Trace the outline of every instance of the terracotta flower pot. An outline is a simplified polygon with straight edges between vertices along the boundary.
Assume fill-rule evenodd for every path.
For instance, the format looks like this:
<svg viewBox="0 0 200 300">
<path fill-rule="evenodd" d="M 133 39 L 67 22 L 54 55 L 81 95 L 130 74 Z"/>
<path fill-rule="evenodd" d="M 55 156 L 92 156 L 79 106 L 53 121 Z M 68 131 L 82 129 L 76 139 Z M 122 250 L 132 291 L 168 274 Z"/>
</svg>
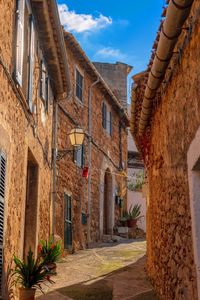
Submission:
<svg viewBox="0 0 200 300">
<path fill-rule="evenodd" d="M 19 300 L 33 300 L 35 299 L 35 295 L 36 289 L 32 288 L 19 288 Z"/>
<path fill-rule="evenodd" d="M 132 228 L 136 226 L 137 222 L 137 220 L 133 219 L 134 220 L 129 220 L 127 221 L 129 229 L 130 228 Z"/>
</svg>

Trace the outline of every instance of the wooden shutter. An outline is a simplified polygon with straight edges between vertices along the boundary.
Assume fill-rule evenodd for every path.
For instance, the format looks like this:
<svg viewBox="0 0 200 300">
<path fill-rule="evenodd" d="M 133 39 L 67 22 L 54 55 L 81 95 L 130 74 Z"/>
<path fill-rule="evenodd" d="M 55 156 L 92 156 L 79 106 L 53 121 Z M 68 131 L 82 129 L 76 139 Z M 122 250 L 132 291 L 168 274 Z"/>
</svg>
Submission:
<svg viewBox="0 0 200 300">
<path fill-rule="evenodd" d="M 103 101 L 102 110 L 102 125 L 105 130 L 107 126 L 106 127 L 107 121 L 107 108 L 105 103 Z"/>
<path fill-rule="evenodd" d="M 64 248 L 67 249 L 71 249 L 72 247 L 72 200 L 70 196 L 66 194 L 64 194 Z"/>
<path fill-rule="evenodd" d="M 110 110 L 110 127 L 109 125 L 110 131 L 110 135 L 112 135 L 112 112 Z"/>
<path fill-rule="evenodd" d="M 41 60 L 40 69 L 40 96 L 44 101 L 46 98 L 46 69 L 45 64 L 43 59 Z"/>
<path fill-rule="evenodd" d="M 105 105 L 103 101 L 102 108 L 102 126 L 104 129 L 104 107 Z"/>
<path fill-rule="evenodd" d="M 22 81 L 23 63 L 24 44 L 24 16 L 25 0 L 18 0 L 17 5 L 17 19 L 16 23 L 17 28 L 16 47 L 16 57 L 15 72 L 16 78 L 20 86 L 22 86 Z"/>
<path fill-rule="evenodd" d="M 45 82 L 45 111 L 48 112 L 48 105 L 49 91 L 49 80 L 47 76 L 46 75 Z"/>
<path fill-rule="evenodd" d="M 28 96 L 28 101 L 30 110 L 32 111 L 32 106 L 33 88 L 34 70 L 34 64 L 35 46 L 35 37 L 34 26 L 32 17 L 31 15 L 30 24 L 30 41 L 29 58 L 29 79 Z"/>
<path fill-rule="evenodd" d="M 4 207 L 5 197 L 6 179 L 6 156 L 3 154 L 5 153 L 0 152 L 0 296 L 2 296 L 2 283 L 3 265 L 3 248 L 4 230 Z"/>
<path fill-rule="evenodd" d="M 107 108 L 106 104 L 104 104 L 105 108 L 104 109 L 104 127 L 106 130 L 107 126 Z"/>
<path fill-rule="evenodd" d="M 81 163 L 81 167 L 84 168 L 85 162 L 85 148 L 83 144 L 82 146 L 82 157 L 81 161 L 82 159 Z"/>
</svg>

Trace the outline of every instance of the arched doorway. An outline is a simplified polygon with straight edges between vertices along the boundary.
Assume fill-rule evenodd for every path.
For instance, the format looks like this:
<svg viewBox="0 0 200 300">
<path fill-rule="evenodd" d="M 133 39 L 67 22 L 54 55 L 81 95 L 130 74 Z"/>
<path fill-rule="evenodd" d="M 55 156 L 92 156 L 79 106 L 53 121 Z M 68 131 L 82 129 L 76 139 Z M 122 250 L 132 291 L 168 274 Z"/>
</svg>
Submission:
<svg viewBox="0 0 200 300">
<path fill-rule="evenodd" d="M 103 234 L 111 234 L 112 232 L 112 226 L 111 222 L 112 216 L 111 217 L 112 211 L 112 177 L 110 169 L 108 168 L 105 173 L 104 180 L 104 200 L 103 219 Z"/>
</svg>

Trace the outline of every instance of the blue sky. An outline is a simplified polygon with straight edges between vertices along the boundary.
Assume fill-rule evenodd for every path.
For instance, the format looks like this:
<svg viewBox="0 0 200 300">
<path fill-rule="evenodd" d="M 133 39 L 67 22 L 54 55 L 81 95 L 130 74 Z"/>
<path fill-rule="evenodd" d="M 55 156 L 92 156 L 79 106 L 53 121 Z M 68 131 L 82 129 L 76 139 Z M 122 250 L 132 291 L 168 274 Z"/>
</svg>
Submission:
<svg viewBox="0 0 200 300">
<path fill-rule="evenodd" d="M 145 70 L 149 60 L 153 43 L 156 36 L 156 32 L 159 26 L 161 13 L 164 0 L 89 0 L 58 0 L 61 22 L 65 27 L 65 29 L 73 33 L 90 59 L 93 61 L 110 62 L 122 61 L 134 67 L 131 75 Z M 130 86 L 130 77 L 129 84 Z"/>
</svg>

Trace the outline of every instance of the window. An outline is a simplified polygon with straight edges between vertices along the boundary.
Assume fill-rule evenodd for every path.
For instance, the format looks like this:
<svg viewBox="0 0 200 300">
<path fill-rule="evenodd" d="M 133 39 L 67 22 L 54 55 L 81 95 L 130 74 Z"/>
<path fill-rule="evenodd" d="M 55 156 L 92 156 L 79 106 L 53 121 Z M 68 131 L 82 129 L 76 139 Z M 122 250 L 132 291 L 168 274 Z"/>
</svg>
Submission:
<svg viewBox="0 0 200 300">
<path fill-rule="evenodd" d="M 70 195 L 64 194 L 64 249 L 71 249 L 72 247 L 72 200 Z"/>
<path fill-rule="evenodd" d="M 107 131 L 109 135 L 112 135 L 112 112 L 108 110 L 108 109 L 107 105 L 103 102 L 102 107 L 102 124 L 103 128 Z"/>
<path fill-rule="evenodd" d="M 34 67 L 34 59 L 35 41 L 35 37 L 33 21 L 32 14 L 29 18 L 29 30 L 30 34 L 29 43 L 28 60 L 28 89 L 27 98 L 30 109 L 32 112 L 32 103 L 33 89 L 33 85 Z"/>
<path fill-rule="evenodd" d="M 45 111 L 48 111 L 49 101 L 49 80 L 46 66 L 44 60 L 42 59 L 40 63 L 40 96 L 44 103 L 45 109 Z"/>
<path fill-rule="evenodd" d="M 16 26 L 17 30 L 16 39 L 16 51 L 15 72 L 15 76 L 18 83 L 21 86 L 25 96 L 29 105 L 30 110 L 32 111 L 32 105 L 33 83 L 34 64 L 35 46 L 35 40 L 34 23 L 32 15 L 30 9 L 27 5 L 25 0 L 17 0 L 17 11 Z"/>
<path fill-rule="evenodd" d="M 109 129 L 109 133 L 112 137 L 112 113 L 110 110 L 110 118 Z"/>
<path fill-rule="evenodd" d="M 74 149 L 74 161 L 76 164 L 78 166 L 82 168 L 84 167 L 84 156 L 85 158 L 84 151 L 84 146 L 82 145 L 83 146 L 78 147 L 80 148 Z"/>
<path fill-rule="evenodd" d="M 81 101 L 83 101 L 83 77 L 77 69 L 76 70 L 76 97 Z"/>
<path fill-rule="evenodd" d="M 16 47 L 16 53 L 15 72 L 16 78 L 20 86 L 22 86 L 22 76 L 23 62 L 24 44 L 24 20 L 25 4 L 25 0 L 18 0 L 17 3 L 17 13 L 16 11 L 17 17 L 16 24 L 17 28 Z"/>
<path fill-rule="evenodd" d="M 103 101 L 102 108 L 102 125 L 105 130 L 107 125 L 107 123 L 106 125 L 107 121 L 107 108 L 105 103 Z"/>
</svg>

